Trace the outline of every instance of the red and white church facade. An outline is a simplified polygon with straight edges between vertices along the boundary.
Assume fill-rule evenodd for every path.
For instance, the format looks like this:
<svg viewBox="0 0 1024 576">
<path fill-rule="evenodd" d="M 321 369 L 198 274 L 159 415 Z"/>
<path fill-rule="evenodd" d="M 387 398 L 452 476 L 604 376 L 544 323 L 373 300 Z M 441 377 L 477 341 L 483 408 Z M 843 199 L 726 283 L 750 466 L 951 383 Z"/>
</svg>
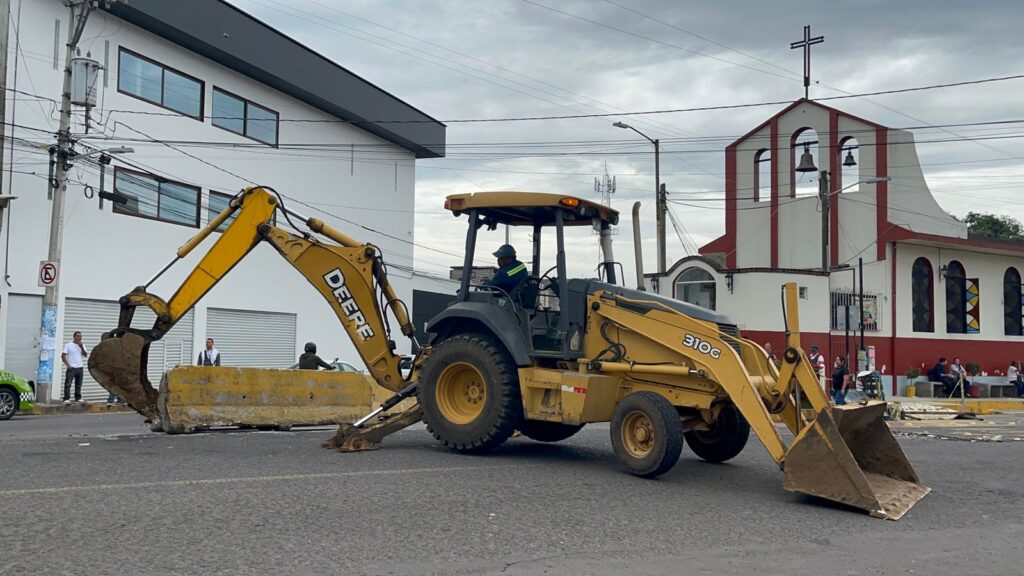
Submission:
<svg viewBox="0 0 1024 576">
<path fill-rule="evenodd" d="M 807 99 L 800 99 L 726 147 L 725 234 L 699 249 L 700 254 L 676 261 L 662 278 L 649 274 L 650 282 L 659 293 L 715 309 L 736 320 L 745 336 L 781 349 L 785 339 L 780 293 L 782 283 L 796 281 L 800 287 L 801 332 L 804 349 L 816 344 L 831 357 L 846 353 L 846 306 L 851 305 L 851 330 L 858 330 L 858 285 L 863 282 L 864 345 L 874 349 L 876 368 L 886 367 L 885 376 L 902 376 L 911 366 L 932 366 L 940 355 L 977 363 L 987 372 L 1005 371 L 1011 360 L 1024 358 L 1020 277 L 1024 266 L 1024 245 L 973 238 L 966 225 L 944 211 L 930 192 L 917 156 L 912 133 L 889 128 Z M 823 222 L 819 180 L 821 170 L 827 173 L 828 225 Z M 810 153 L 817 170 L 803 173 L 796 170 L 805 151 Z M 863 278 L 856 278 L 859 260 L 863 265 Z M 859 346 L 859 333 L 851 347 Z"/>
</svg>

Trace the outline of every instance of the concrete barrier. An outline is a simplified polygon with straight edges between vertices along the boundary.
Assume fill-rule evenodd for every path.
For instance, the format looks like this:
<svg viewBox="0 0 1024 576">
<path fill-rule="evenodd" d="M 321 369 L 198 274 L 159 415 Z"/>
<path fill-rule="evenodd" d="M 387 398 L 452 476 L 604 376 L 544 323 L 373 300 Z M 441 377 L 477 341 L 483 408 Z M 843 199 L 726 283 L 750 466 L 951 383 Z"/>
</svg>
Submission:
<svg viewBox="0 0 1024 576">
<path fill-rule="evenodd" d="M 180 366 L 165 373 L 161 383 L 158 404 L 161 422 L 153 427 L 171 433 L 186 433 L 205 427 L 246 425 L 286 428 L 296 425 L 310 425 L 352 422 L 370 411 L 375 399 L 387 397 L 388 392 L 378 387 L 366 374 L 330 371 L 286 370 L 251 368 Z"/>
</svg>

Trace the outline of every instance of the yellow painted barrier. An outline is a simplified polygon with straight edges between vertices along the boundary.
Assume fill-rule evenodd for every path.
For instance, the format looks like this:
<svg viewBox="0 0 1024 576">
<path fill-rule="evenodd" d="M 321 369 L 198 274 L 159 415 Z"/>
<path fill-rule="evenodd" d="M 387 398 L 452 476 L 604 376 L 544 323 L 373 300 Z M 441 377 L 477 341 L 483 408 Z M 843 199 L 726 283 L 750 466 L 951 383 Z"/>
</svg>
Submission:
<svg viewBox="0 0 1024 576">
<path fill-rule="evenodd" d="M 351 422 L 371 411 L 375 399 L 391 395 L 377 386 L 367 375 L 332 371 L 286 370 L 251 368 L 180 366 L 165 373 L 161 383 L 158 404 L 160 419 L 153 427 L 171 433 L 189 433 L 200 427 L 245 425 L 283 427 Z"/>
</svg>

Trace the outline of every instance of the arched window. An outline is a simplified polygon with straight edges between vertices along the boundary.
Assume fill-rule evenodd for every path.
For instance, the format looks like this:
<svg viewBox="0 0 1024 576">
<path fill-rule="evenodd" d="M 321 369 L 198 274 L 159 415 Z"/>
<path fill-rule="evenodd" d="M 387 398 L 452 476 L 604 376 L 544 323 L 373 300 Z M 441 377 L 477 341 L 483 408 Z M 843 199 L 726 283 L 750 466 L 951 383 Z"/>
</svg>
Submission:
<svg viewBox="0 0 1024 576">
<path fill-rule="evenodd" d="M 859 144 L 855 137 L 849 136 L 844 138 L 839 142 L 840 152 L 838 158 L 840 165 L 834 172 L 838 177 L 834 176 L 831 188 L 834 190 L 838 190 L 855 183 L 860 180 L 860 169 Z M 854 192 L 859 191 L 859 188 L 852 188 L 848 191 Z"/>
<path fill-rule="evenodd" d="M 790 196 L 818 195 L 818 186 L 819 170 L 823 170 L 819 152 L 818 135 L 812 128 L 804 128 L 794 132 L 791 143 Z M 806 149 L 810 153 L 817 170 L 810 172 L 796 172 L 796 168 L 800 165 L 800 160 Z"/>
<path fill-rule="evenodd" d="M 713 310 L 716 310 L 716 282 L 713 276 L 703 268 L 691 267 L 683 271 L 676 280 L 675 287 L 675 298 L 696 305 Z"/>
<path fill-rule="evenodd" d="M 966 275 L 963 265 L 954 259 L 946 266 L 945 275 L 946 309 L 947 324 L 946 333 L 967 333 L 966 311 L 967 291 L 967 282 Z"/>
<path fill-rule="evenodd" d="M 1004 272 L 1003 287 L 1004 331 L 1005 335 L 1020 335 L 1024 334 L 1022 327 L 1022 297 L 1021 276 L 1018 270 L 1014 267 L 1010 267 Z"/>
<path fill-rule="evenodd" d="M 934 302 L 933 269 L 928 259 L 922 257 L 915 260 L 912 269 L 912 300 L 913 332 L 934 332 Z"/>
<path fill-rule="evenodd" d="M 761 149 L 755 154 L 753 176 L 754 177 L 752 194 L 754 202 L 758 202 L 763 198 L 770 198 L 772 177 L 771 166 L 771 154 L 769 149 Z"/>
</svg>

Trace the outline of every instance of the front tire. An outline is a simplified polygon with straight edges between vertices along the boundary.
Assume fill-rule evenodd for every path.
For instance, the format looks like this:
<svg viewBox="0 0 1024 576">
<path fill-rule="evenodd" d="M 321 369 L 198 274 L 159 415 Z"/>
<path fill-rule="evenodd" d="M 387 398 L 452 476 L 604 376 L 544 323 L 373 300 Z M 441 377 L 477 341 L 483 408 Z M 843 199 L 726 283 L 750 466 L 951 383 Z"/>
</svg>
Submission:
<svg viewBox="0 0 1024 576">
<path fill-rule="evenodd" d="M 0 387 L 0 421 L 7 420 L 13 417 L 18 411 L 20 404 L 20 396 L 16 391 L 9 387 Z"/>
<path fill-rule="evenodd" d="M 522 434 L 530 439 L 541 442 L 558 442 L 566 439 L 572 436 L 578 432 L 583 428 L 584 424 L 573 425 L 554 422 L 530 420 L 525 420 L 520 427 Z"/>
<path fill-rule="evenodd" d="M 423 418 L 429 430 L 444 446 L 458 451 L 478 453 L 493 449 L 507 440 L 523 421 L 521 396 L 516 367 L 506 350 L 491 337 L 483 334 L 462 334 L 446 339 L 435 347 L 424 364 L 420 376 L 419 398 L 423 411 Z"/>
<path fill-rule="evenodd" d="M 638 476 L 652 478 L 660 475 L 671 469 L 679 459 L 683 445 L 683 430 L 680 417 L 674 406 L 665 398 L 655 393 L 646 391 L 628 394 L 616 405 L 611 422 L 611 440 L 614 451 L 619 461 L 628 472 Z"/>
<path fill-rule="evenodd" d="M 706 461 L 714 463 L 721 463 L 733 458 L 742 452 L 748 440 L 750 432 L 750 426 L 735 405 L 730 402 L 723 405 L 714 424 L 709 431 L 692 430 L 685 433 L 685 439 L 691 450 L 698 456 Z"/>
</svg>

